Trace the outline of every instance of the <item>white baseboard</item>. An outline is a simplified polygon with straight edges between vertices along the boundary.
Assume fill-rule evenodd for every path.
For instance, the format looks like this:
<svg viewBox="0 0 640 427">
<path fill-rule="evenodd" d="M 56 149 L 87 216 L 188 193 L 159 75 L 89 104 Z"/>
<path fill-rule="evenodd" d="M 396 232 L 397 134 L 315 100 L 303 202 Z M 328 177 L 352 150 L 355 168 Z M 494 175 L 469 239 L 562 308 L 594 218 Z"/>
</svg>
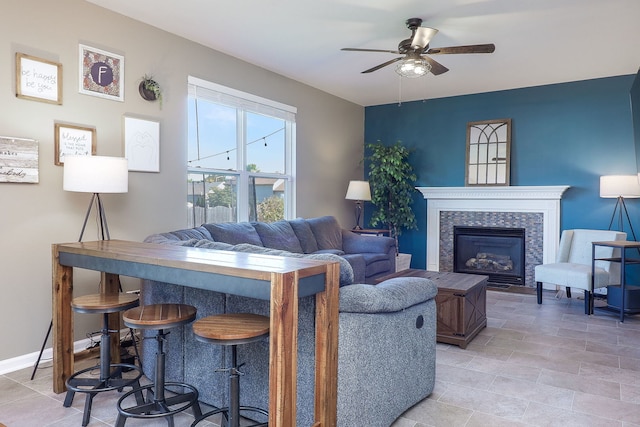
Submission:
<svg viewBox="0 0 640 427">
<path fill-rule="evenodd" d="M 6 374 L 12 372 L 22 369 L 34 366 L 39 354 L 39 350 L 35 352 L 0 361 L 0 375 Z M 74 353 L 80 352 L 86 350 L 92 344 L 91 339 L 86 338 L 81 340 L 74 342 Z M 47 347 L 43 352 L 40 363 L 47 361 L 52 359 L 53 355 L 52 347 Z M 121 337 L 125 336 L 129 333 L 129 329 L 123 329 L 121 332 Z"/>
</svg>

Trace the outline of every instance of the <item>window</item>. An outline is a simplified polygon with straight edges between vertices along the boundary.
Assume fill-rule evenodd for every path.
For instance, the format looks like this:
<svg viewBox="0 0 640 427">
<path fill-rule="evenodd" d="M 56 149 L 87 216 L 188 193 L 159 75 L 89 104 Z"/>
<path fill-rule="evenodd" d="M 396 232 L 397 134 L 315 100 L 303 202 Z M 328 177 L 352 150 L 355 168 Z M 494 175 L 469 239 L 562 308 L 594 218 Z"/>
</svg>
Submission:
<svg viewBox="0 0 640 427">
<path fill-rule="evenodd" d="M 188 205 L 188 226 L 193 227 L 206 223 L 232 221 L 261 221 L 270 222 L 295 216 L 294 201 L 295 108 L 189 76 L 188 141 L 187 167 L 188 175 L 187 201 Z"/>
</svg>

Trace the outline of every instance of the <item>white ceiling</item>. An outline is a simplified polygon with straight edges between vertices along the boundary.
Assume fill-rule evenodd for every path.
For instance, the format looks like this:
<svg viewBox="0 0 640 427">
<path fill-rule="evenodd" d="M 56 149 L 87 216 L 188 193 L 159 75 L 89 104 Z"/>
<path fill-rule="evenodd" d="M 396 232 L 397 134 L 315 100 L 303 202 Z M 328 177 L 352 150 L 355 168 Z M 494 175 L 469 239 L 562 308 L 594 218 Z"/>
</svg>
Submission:
<svg viewBox="0 0 640 427">
<path fill-rule="evenodd" d="M 402 102 L 636 73 L 640 64 L 640 0 L 227 0 L 87 0 L 96 4 L 141 21 L 364 106 L 398 102 L 400 94 Z M 497 49 L 491 54 L 435 55 L 431 57 L 451 70 L 438 76 L 430 75 L 417 79 L 403 79 L 401 86 L 393 65 L 369 74 L 360 74 L 364 70 L 398 56 L 389 53 L 345 52 L 339 49 L 346 47 L 395 50 L 400 41 L 411 36 L 404 22 L 411 17 L 423 18 L 423 25 L 438 29 L 439 33 L 431 40 L 430 47 L 494 43 Z"/>
</svg>

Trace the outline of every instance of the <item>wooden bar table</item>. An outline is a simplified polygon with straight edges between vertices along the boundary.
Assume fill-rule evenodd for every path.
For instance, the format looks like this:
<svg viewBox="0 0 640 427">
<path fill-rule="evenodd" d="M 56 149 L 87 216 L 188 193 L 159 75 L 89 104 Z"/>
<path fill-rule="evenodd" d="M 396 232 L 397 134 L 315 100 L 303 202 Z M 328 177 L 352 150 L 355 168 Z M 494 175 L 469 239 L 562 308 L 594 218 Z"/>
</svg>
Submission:
<svg viewBox="0 0 640 427">
<path fill-rule="evenodd" d="M 118 292 L 119 275 L 165 282 L 270 301 L 269 420 L 269 426 L 287 427 L 296 426 L 298 298 L 316 295 L 314 427 L 332 427 L 336 426 L 339 264 L 307 259 L 279 257 L 266 255 L 212 250 L 116 240 L 97 241 L 52 245 L 53 293 L 53 389 L 55 393 L 65 392 L 65 380 L 74 372 L 72 299 L 73 298 L 73 267 L 103 272 L 101 292 L 108 293 Z"/>
</svg>

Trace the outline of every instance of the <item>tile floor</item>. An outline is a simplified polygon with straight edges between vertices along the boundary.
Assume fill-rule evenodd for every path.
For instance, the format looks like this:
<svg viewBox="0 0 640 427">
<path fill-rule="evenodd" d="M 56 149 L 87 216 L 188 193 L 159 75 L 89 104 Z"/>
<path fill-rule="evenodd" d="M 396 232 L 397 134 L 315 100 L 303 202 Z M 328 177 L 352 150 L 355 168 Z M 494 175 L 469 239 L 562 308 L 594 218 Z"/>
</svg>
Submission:
<svg viewBox="0 0 640 427">
<path fill-rule="evenodd" d="M 640 426 L 640 315 L 626 318 L 625 323 L 619 323 L 615 315 L 599 311 L 593 316 L 583 315 L 583 300 L 558 298 L 551 292 L 545 295 L 543 305 L 537 305 L 535 295 L 489 291 L 487 295 L 488 325 L 465 350 L 445 344 L 438 344 L 436 386 L 432 395 L 404 413 L 391 427 L 460 426 L 581 426 Z M 77 396 L 71 409 L 62 407 L 63 395 L 54 395 L 51 389 L 51 370 L 49 361 L 39 370 L 35 380 L 30 382 L 31 369 L 27 369 L 0 376 L 0 422 L 10 427 L 81 426 L 83 396 Z M 90 426 L 112 426 L 115 419 L 116 391 L 95 398 Z M 131 419 L 126 426 L 167 426 L 164 420 L 152 422 Z M 188 426 L 193 419 L 190 415 L 180 415 L 176 420 L 176 427 Z M 215 422 L 201 425 L 216 426 Z"/>
</svg>

